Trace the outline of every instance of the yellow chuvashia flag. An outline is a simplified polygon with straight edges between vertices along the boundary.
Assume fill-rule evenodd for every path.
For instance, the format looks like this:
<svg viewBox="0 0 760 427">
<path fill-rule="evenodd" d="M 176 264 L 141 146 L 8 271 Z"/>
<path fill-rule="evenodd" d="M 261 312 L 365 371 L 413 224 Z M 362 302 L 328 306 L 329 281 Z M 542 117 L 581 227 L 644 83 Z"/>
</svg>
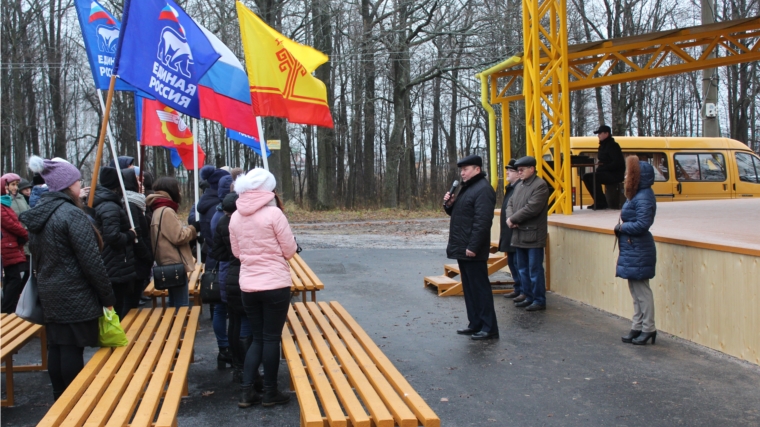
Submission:
<svg viewBox="0 0 760 427">
<path fill-rule="evenodd" d="M 333 128 L 333 123 L 324 83 L 310 74 L 329 59 L 325 54 L 311 47 L 302 45 L 287 38 L 269 26 L 260 18 L 240 2 L 236 2 L 249 81 L 253 108 L 255 116 L 270 116 L 286 118 L 293 123 L 322 126 Z"/>
</svg>

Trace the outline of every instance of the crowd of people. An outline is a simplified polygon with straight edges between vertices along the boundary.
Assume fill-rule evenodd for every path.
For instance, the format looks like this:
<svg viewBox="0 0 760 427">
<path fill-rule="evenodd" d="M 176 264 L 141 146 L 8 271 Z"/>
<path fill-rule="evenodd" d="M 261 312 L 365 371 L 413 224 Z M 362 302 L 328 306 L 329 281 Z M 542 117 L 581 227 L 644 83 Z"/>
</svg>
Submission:
<svg viewBox="0 0 760 427">
<path fill-rule="evenodd" d="M 241 386 L 240 408 L 261 403 L 264 407 L 287 403 L 290 397 L 277 388 L 281 334 L 288 310 L 291 282 L 288 261 L 299 250 L 275 190 L 276 180 L 270 172 L 257 168 L 246 173 L 238 168 L 204 166 L 199 172 L 204 193 L 186 224 L 181 218 L 182 193 L 176 177 L 155 178 L 147 171 L 140 172 L 132 157 L 120 157 L 100 170 L 91 208 L 85 203 L 91 188 L 84 187 L 80 170 L 64 159 L 33 156 L 27 162 L 33 176 L 31 183 L 13 172 L 0 176 L 3 280 L 2 313 L 13 313 L 30 275 L 34 275 L 45 320 L 49 370 L 54 396 L 57 400 L 84 366 L 84 347 L 98 347 L 99 321 L 104 307 L 115 310 L 120 319 L 146 302 L 143 292 L 150 282 L 155 268 L 180 264 L 186 273 L 194 271 L 198 262 L 205 263 L 205 270 L 216 272 L 222 300 L 212 306 L 213 326 L 218 345 L 217 368 L 233 367 L 233 380 Z M 187 274 L 181 284 L 168 288 L 170 307 L 189 306 Z M 201 245 L 201 260 L 194 258 L 193 245 Z"/>
</svg>

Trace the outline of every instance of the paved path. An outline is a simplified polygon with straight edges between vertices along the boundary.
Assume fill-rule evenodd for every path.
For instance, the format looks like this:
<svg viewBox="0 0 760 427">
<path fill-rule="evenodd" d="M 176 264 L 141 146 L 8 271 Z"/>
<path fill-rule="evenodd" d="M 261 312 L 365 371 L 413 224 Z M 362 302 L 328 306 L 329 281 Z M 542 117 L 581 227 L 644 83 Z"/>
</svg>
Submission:
<svg viewBox="0 0 760 427">
<path fill-rule="evenodd" d="M 462 297 L 438 298 L 432 291 L 421 288 L 423 275 L 440 274 L 445 258 L 444 250 L 364 249 L 307 249 L 301 254 L 327 286 L 318 295 L 320 300 L 339 300 L 373 338 L 439 416 L 445 426 L 760 426 L 760 368 L 663 334 L 654 346 L 637 347 L 621 343 L 619 336 L 628 330 L 630 322 L 552 294 L 548 296 L 547 312 L 529 313 L 513 308 L 512 303 L 499 296 L 495 299 L 502 339 L 491 342 L 474 342 L 453 332 L 466 323 Z M 190 397 L 183 400 L 179 426 L 298 426 L 299 412 L 296 402 L 270 410 L 258 407 L 243 410 L 236 407 L 237 392 L 228 371 L 215 370 L 216 345 L 206 309 L 196 343 L 196 363 L 191 366 L 189 377 Z M 2 426 L 34 426 L 53 401 L 47 373 L 21 373 L 16 376 L 17 407 L 2 409 Z M 38 356 L 34 346 L 27 346 L 18 358 L 31 360 Z M 287 366 L 283 363 L 280 372 L 281 384 L 288 385 Z M 202 394 L 212 390 L 213 394 L 203 398 Z"/>
</svg>

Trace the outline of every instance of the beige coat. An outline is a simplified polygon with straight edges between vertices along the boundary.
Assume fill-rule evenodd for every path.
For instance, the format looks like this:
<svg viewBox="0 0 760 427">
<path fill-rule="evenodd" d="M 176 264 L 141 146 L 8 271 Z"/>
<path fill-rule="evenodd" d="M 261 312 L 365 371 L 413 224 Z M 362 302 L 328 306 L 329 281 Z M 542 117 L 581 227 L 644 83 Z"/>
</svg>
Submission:
<svg viewBox="0 0 760 427">
<path fill-rule="evenodd" d="M 175 211 L 168 207 L 161 207 L 153 212 L 151 226 L 151 237 L 152 247 L 156 248 L 154 254 L 157 265 L 167 265 L 181 263 L 185 265 L 186 272 L 192 272 L 195 267 L 195 260 L 190 247 L 189 242 L 196 238 L 197 233 L 194 227 L 183 225 Z M 146 201 L 149 206 L 154 200 L 159 197 L 169 198 L 162 192 L 158 192 L 148 197 Z M 160 227 L 160 236 L 158 235 L 159 229 L 159 222 L 161 222 Z"/>
</svg>

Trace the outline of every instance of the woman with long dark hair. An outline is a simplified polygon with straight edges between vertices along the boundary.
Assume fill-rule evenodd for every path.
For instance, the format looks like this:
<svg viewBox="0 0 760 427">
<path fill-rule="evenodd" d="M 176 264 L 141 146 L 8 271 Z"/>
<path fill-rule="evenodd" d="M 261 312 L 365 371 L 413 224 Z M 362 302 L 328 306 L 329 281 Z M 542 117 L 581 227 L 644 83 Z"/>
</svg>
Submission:
<svg viewBox="0 0 760 427">
<path fill-rule="evenodd" d="M 156 264 L 160 266 L 183 263 L 187 273 L 193 272 L 195 265 L 195 259 L 190 248 L 190 242 L 196 238 L 200 225 L 196 222 L 191 225 L 183 225 L 177 214 L 181 200 L 180 190 L 178 181 L 172 177 L 162 177 L 154 182 L 153 187 L 154 193 L 146 198 L 146 203 L 153 210 L 151 225 L 151 236 L 152 248 L 155 248 L 154 255 Z M 185 285 L 169 288 L 169 306 L 174 307 L 189 306 L 188 284 L 185 280 Z"/>
<path fill-rule="evenodd" d="M 274 191 L 276 183 L 275 178 L 270 172 L 257 168 L 237 178 L 233 187 L 239 195 L 236 205 L 238 210 L 231 216 L 229 228 L 232 253 L 241 261 L 239 281 L 243 305 L 251 326 L 252 343 L 246 355 L 239 407 L 247 407 L 260 402 L 266 407 L 289 402 L 289 396 L 280 392 L 277 388 L 281 335 L 289 307 L 291 280 L 288 262 L 296 253 L 297 245 L 285 215 L 277 204 Z M 254 391 L 255 372 L 262 363 L 264 368 L 263 399 Z"/>
<path fill-rule="evenodd" d="M 86 346 L 98 347 L 98 318 L 103 315 L 103 307 L 112 307 L 115 302 L 112 287 L 100 254 L 101 241 L 96 230 L 83 211 L 79 197 L 81 173 L 72 165 L 65 162 L 56 162 L 32 156 L 29 161 L 29 168 L 43 177 L 48 186 L 48 192 L 43 194 L 34 209 L 24 212 L 20 218 L 29 230 L 33 270 L 37 280 L 40 302 L 44 312 L 48 351 L 48 370 L 56 400 L 84 367 L 83 351 Z"/>
</svg>

